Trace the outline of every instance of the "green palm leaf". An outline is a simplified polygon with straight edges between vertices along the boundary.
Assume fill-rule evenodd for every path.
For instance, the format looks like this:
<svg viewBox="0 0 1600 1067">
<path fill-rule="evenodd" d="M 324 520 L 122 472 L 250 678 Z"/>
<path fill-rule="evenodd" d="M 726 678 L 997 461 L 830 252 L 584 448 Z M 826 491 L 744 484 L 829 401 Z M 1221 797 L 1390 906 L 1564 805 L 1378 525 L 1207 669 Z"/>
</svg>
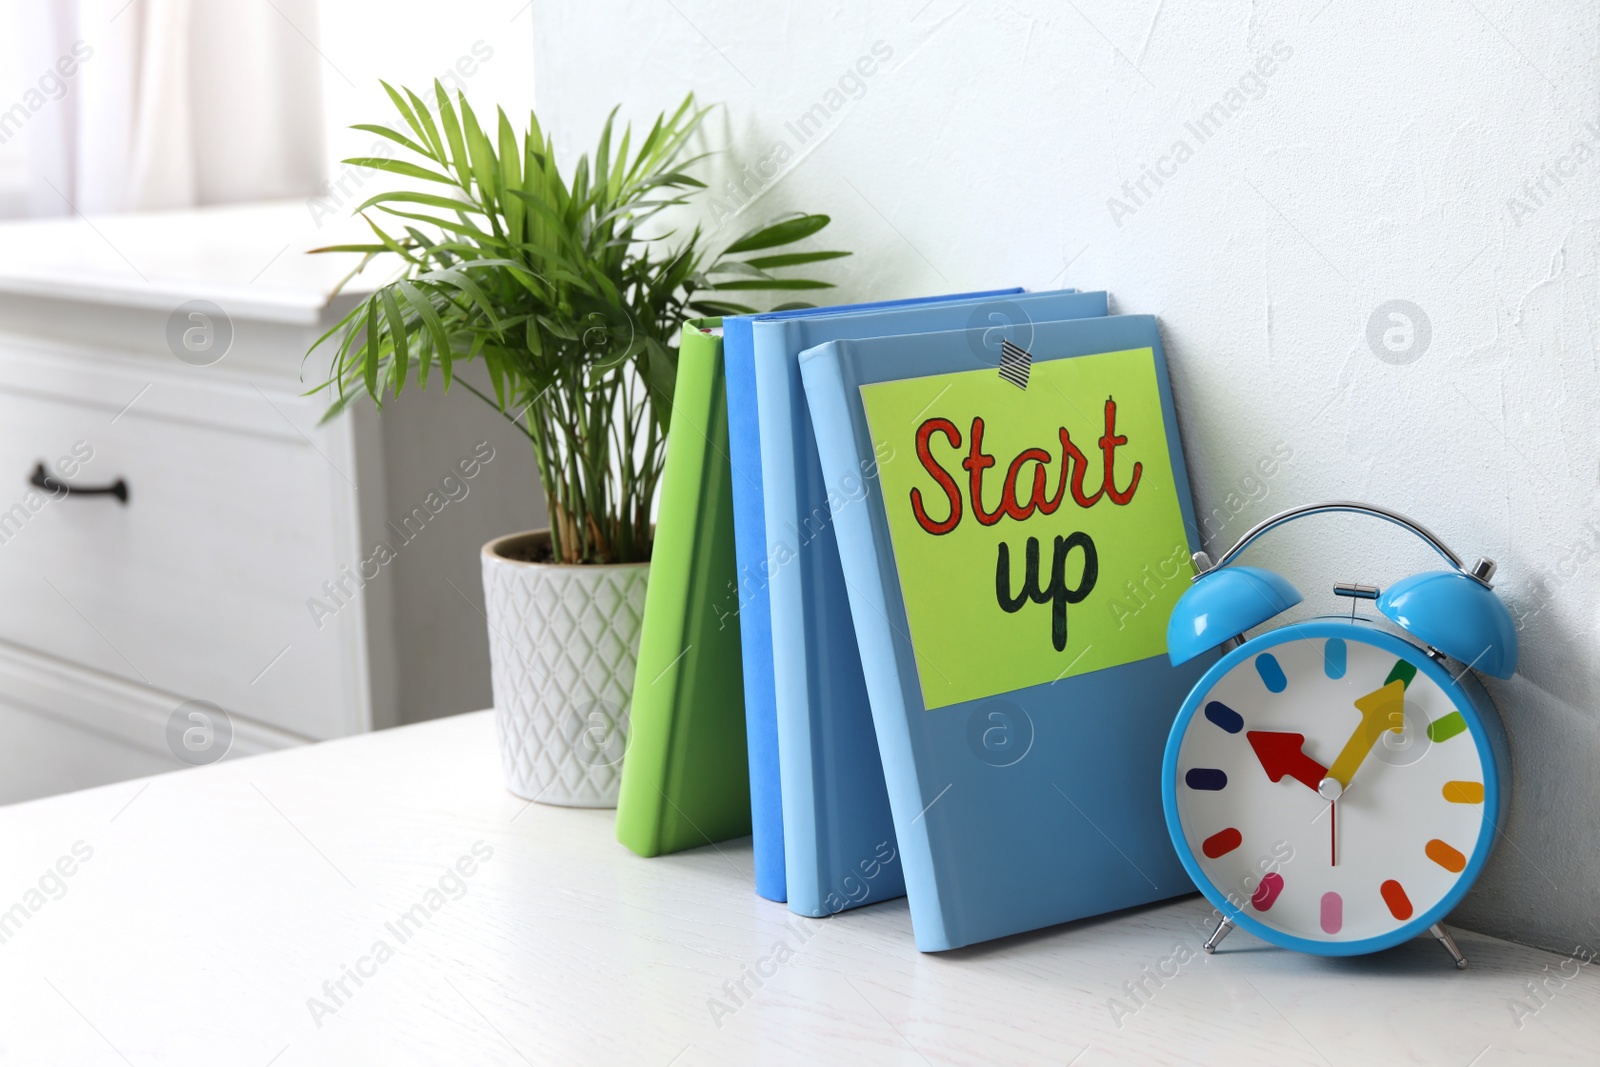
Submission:
<svg viewBox="0 0 1600 1067">
<path fill-rule="evenodd" d="M 750 314 L 743 293 L 815 291 L 833 283 L 786 272 L 843 257 L 847 252 L 783 249 L 811 238 L 829 224 L 823 214 L 790 215 L 743 234 L 717 256 L 706 253 L 706 233 L 661 226 L 707 186 L 689 171 L 703 158 L 687 150 L 708 112 L 689 97 L 639 137 L 611 111 L 591 154 L 580 156 L 564 176 L 536 113 L 519 132 L 502 110 L 485 129 L 463 94 L 449 95 L 437 81 L 427 103 L 416 92 L 382 84 L 400 122 L 354 127 L 400 147 L 410 158 L 370 154 L 347 161 L 401 180 L 426 182 L 430 191 L 394 187 L 373 193 L 355 209 L 369 221 L 375 241 L 329 245 L 324 252 L 360 254 L 359 270 L 378 257 L 399 265 L 399 277 L 378 287 L 312 346 L 312 353 L 331 351 L 328 377 L 310 390 L 330 392 L 329 419 L 363 394 L 380 403 L 413 379 L 424 389 L 436 362 L 447 391 L 457 383 L 516 423 L 532 444 L 550 515 L 555 556 L 565 562 L 622 562 L 649 559 L 653 533 L 648 520 L 662 471 L 677 371 L 676 335 L 684 315 Z M 382 215 L 401 220 L 392 234 L 374 219 Z M 460 374 L 466 364 L 480 368 L 477 380 Z"/>
</svg>

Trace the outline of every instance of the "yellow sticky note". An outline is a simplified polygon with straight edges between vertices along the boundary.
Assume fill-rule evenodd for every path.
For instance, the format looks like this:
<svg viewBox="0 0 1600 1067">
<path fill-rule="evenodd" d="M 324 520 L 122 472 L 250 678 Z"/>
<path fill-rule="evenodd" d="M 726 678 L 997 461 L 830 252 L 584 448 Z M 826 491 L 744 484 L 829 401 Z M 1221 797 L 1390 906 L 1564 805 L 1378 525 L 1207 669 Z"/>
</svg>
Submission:
<svg viewBox="0 0 1600 1067">
<path fill-rule="evenodd" d="M 987 369 L 864 385 L 860 389 L 875 448 L 893 550 L 926 708 L 933 709 L 1165 654 L 1167 616 L 1188 582 L 1188 551 L 1152 350 L 1147 348 L 1062 359 L 1035 359 L 1025 391 Z"/>
</svg>

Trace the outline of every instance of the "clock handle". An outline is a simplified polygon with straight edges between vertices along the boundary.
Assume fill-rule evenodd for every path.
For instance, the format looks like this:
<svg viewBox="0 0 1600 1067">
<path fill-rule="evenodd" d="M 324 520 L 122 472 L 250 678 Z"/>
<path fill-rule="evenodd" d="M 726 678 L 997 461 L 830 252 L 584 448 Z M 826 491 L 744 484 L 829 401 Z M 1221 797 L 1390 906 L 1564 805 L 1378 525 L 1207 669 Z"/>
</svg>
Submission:
<svg viewBox="0 0 1600 1067">
<path fill-rule="evenodd" d="M 1264 520 L 1244 533 L 1239 540 L 1218 559 L 1214 566 L 1207 567 L 1195 577 L 1229 564 L 1250 544 L 1268 531 L 1299 518 L 1326 513 L 1352 513 L 1369 515 L 1403 527 L 1424 541 L 1457 570 L 1488 586 L 1495 570 L 1494 561 L 1483 557 L 1469 569 L 1458 555 L 1429 530 L 1407 516 L 1381 506 L 1338 500 L 1307 504 L 1280 512 Z"/>
</svg>

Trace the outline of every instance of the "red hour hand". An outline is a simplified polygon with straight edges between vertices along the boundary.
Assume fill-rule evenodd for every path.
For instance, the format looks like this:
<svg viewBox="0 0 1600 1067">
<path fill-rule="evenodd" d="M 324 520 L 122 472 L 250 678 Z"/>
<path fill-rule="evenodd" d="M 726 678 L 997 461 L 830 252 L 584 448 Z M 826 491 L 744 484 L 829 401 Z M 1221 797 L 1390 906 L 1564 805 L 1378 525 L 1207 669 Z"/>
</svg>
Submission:
<svg viewBox="0 0 1600 1067">
<path fill-rule="evenodd" d="M 1306 739 L 1300 734 L 1283 732 L 1249 731 L 1247 739 L 1271 781 L 1276 782 L 1290 776 L 1316 793 L 1321 782 L 1328 774 L 1327 769 L 1302 751 Z"/>
</svg>

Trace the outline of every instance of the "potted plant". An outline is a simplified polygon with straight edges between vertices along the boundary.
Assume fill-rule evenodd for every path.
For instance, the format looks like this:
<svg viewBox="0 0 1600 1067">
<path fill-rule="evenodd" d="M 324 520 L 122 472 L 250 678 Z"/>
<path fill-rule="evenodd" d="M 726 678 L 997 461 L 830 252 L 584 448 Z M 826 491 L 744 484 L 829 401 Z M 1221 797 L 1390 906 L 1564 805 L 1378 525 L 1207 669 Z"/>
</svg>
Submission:
<svg viewBox="0 0 1600 1067">
<path fill-rule="evenodd" d="M 828 224 L 826 215 L 797 215 L 744 234 L 713 256 L 699 226 L 685 237 L 644 231 L 663 210 L 686 204 L 703 184 L 686 171 L 703 156 L 683 157 L 706 112 L 689 99 L 636 142 L 629 127 L 614 146 L 614 109 L 593 152 L 563 174 L 535 115 L 519 136 L 502 110 L 493 131 L 484 129 L 460 93 L 454 103 L 436 81 L 432 108 L 414 92 L 384 86 L 404 126 L 359 125 L 402 151 L 345 161 L 415 180 L 416 187 L 378 193 L 356 209 L 372 227 L 374 242 L 318 250 L 362 253 L 358 272 L 376 257 L 396 263 L 398 275 L 365 299 L 317 343 L 338 335 L 325 388 L 335 394 L 329 417 L 362 394 L 380 403 L 413 379 L 424 389 L 435 367 L 446 391 L 455 383 L 493 407 L 526 435 L 533 449 L 551 522 L 548 529 L 512 534 L 488 543 L 482 554 L 497 722 L 508 787 L 519 796 L 566 805 L 611 807 L 615 803 L 653 535 L 651 516 L 671 422 L 676 332 L 686 312 L 710 316 L 748 312 L 742 293 L 828 289 L 826 281 L 782 276 L 791 268 L 838 258 L 842 251 L 772 251 L 806 239 Z M 481 387 L 455 374 L 457 362 L 482 362 L 487 384 Z M 386 228 L 370 212 L 397 220 Z"/>
</svg>

